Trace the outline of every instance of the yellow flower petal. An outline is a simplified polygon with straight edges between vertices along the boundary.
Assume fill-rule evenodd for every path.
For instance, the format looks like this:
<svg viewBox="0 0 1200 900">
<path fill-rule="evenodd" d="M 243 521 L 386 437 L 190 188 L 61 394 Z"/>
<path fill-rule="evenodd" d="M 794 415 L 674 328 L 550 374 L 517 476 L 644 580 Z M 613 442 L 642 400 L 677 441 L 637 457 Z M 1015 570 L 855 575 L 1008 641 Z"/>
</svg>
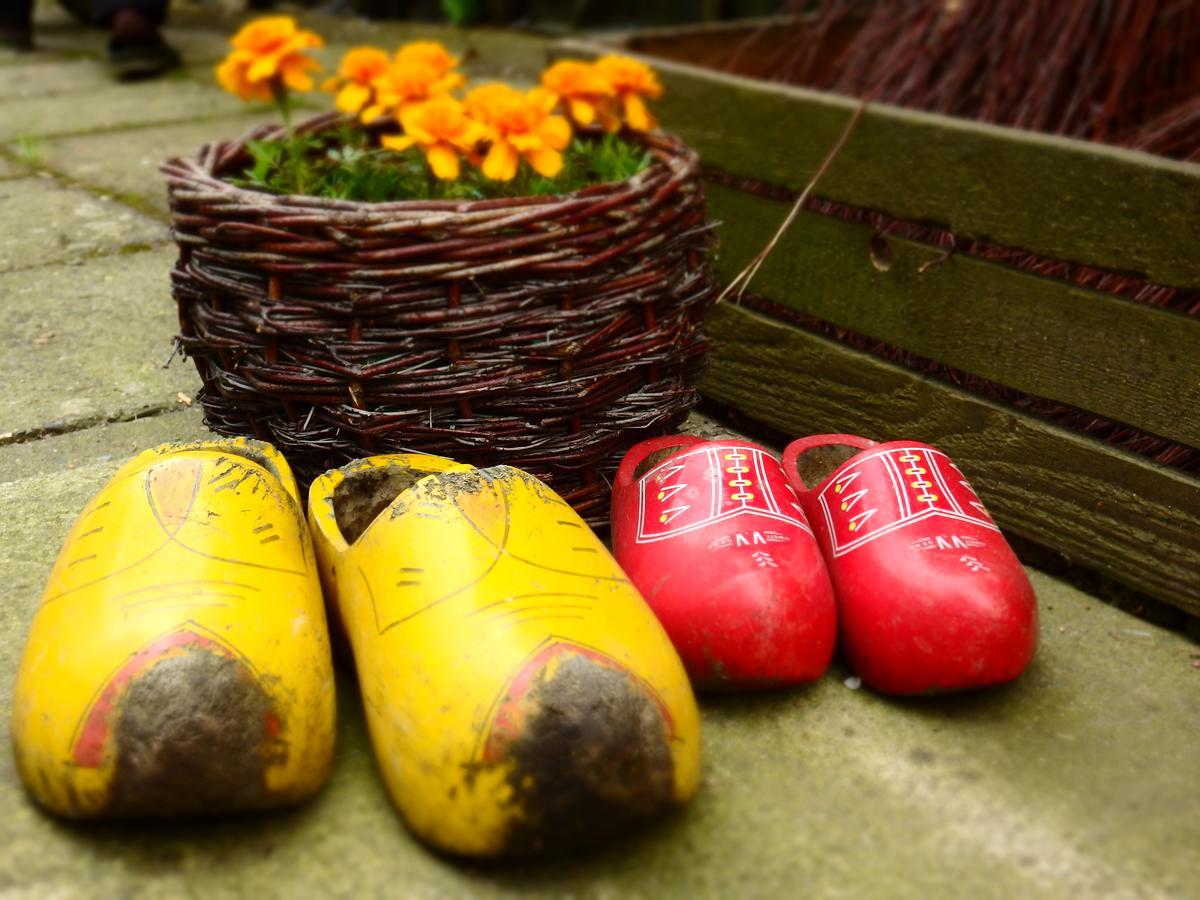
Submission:
<svg viewBox="0 0 1200 900">
<path fill-rule="evenodd" d="M 594 64 L 576 60 L 561 60 L 544 71 L 540 80 L 544 87 L 560 95 L 571 97 L 590 94 L 597 95 L 611 95 L 613 91 L 611 84 L 603 77 Z"/>
<path fill-rule="evenodd" d="M 241 67 L 238 61 L 232 55 L 219 63 L 215 70 L 215 74 L 219 84 L 228 92 L 236 94 L 240 92 L 241 82 L 240 71 Z"/>
<path fill-rule="evenodd" d="M 487 127 L 480 123 L 473 120 L 467 120 L 465 124 L 463 132 L 459 137 L 458 142 L 461 147 L 465 148 L 472 147 L 482 141 L 488 139 L 492 132 Z"/>
<path fill-rule="evenodd" d="M 400 121 L 405 133 L 422 143 L 434 143 L 438 139 L 421 125 L 420 105 L 411 105 L 403 110 L 400 115 Z"/>
<path fill-rule="evenodd" d="M 279 66 L 279 59 L 273 55 L 269 55 L 255 60 L 250 66 L 246 74 L 246 78 L 250 81 L 255 82 L 268 80 L 275 75 Z"/>
<path fill-rule="evenodd" d="M 624 110 L 626 123 L 636 131 L 648 131 L 653 129 L 656 123 L 641 98 L 633 93 L 624 97 Z"/>
<path fill-rule="evenodd" d="M 416 61 L 429 66 L 441 74 L 448 72 L 458 64 L 459 59 L 451 54 L 440 42 L 432 41 L 420 41 L 408 43 L 402 46 L 396 51 L 395 58 L 399 61 Z"/>
<path fill-rule="evenodd" d="M 460 169 L 460 163 L 458 154 L 446 144 L 438 143 L 425 148 L 426 158 L 435 176 L 443 180 L 453 180 L 458 178 Z"/>
<path fill-rule="evenodd" d="M 447 93 L 465 84 L 465 77 L 458 73 L 449 73 L 432 84 L 429 91 L 430 95 L 434 96 Z"/>
<path fill-rule="evenodd" d="M 412 147 L 416 142 L 412 137 L 396 135 L 385 135 L 380 137 L 380 143 L 384 148 L 398 152 L 402 152 Z"/>
<path fill-rule="evenodd" d="M 492 146 L 483 162 L 482 171 L 487 178 L 495 180 L 508 181 L 514 177 L 517 171 L 519 159 L 516 149 L 506 141 L 496 141 Z"/>
<path fill-rule="evenodd" d="M 563 116 L 547 116 L 538 127 L 537 132 L 547 145 L 556 150 L 563 150 L 569 145 L 572 134 L 572 130 L 568 121 Z"/>
<path fill-rule="evenodd" d="M 338 110 L 347 114 L 353 114 L 358 112 L 367 104 L 371 97 L 371 88 L 358 84 L 347 84 L 338 93 L 335 99 L 335 104 Z"/>
<path fill-rule="evenodd" d="M 296 91 L 310 91 L 313 87 L 313 79 L 307 74 L 306 70 L 312 67 L 308 64 L 313 62 L 302 57 L 293 57 L 284 61 L 281 67 L 281 72 L 284 83 L 289 89 Z"/>
<path fill-rule="evenodd" d="M 563 160 L 562 155 L 559 151 L 545 147 L 523 154 L 535 171 L 547 178 L 554 178 L 563 167 Z"/>
<path fill-rule="evenodd" d="M 653 70 L 645 64 L 630 57 L 615 55 L 608 55 L 600 59 L 594 64 L 596 72 L 613 87 L 617 94 L 634 93 L 655 99 L 661 96 L 662 88 Z"/>
<path fill-rule="evenodd" d="M 250 51 L 256 54 L 267 51 L 297 33 L 296 21 L 288 16 L 268 16 L 258 18 L 244 25 L 231 40 L 231 44 L 237 49 Z"/>
<path fill-rule="evenodd" d="M 572 118 L 581 125 L 587 126 L 592 124 L 596 118 L 596 110 L 592 103 L 584 100 L 572 99 L 569 104 L 569 110 Z"/>
<path fill-rule="evenodd" d="M 340 62 L 338 72 L 344 79 L 362 84 L 386 71 L 390 62 L 388 55 L 381 49 L 370 46 L 356 46 L 347 51 Z"/>
<path fill-rule="evenodd" d="M 544 116 L 547 115 L 553 111 L 558 102 L 558 95 L 555 93 L 544 88 L 534 88 L 529 91 L 527 96 L 529 101 L 540 114 Z"/>
<path fill-rule="evenodd" d="M 388 115 L 389 111 L 387 107 L 379 103 L 377 103 L 369 106 L 360 113 L 360 121 L 365 124 L 369 124 L 377 119 Z"/>
<path fill-rule="evenodd" d="M 520 134 L 511 134 L 506 136 L 506 140 L 510 142 L 518 150 L 524 152 L 540 148 L 545 146 L 545 142 L 540 136 L 535 134 L 522 133 Z"/>
</svg>

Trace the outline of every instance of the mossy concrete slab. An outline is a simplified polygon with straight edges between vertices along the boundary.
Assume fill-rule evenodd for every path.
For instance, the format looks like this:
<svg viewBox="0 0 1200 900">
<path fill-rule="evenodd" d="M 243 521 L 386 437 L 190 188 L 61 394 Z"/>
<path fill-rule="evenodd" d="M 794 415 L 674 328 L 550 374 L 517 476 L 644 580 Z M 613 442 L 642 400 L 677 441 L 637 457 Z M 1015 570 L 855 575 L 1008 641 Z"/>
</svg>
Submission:
<svg viewBox="0 0 1200 900">
<path fill-rule="evenodd" d="M 57 60 L 40 53 L 30 54 L 30 61 L 11 64 L 4 68 L 0 84 L 0 102 L 8 102 L 16 99 L 92 91 L 113 82 L 108 68 L 97 60 L 86 58 Z"/>
<path fill-rule="evenodd" d="M 146 211 L 165 217 L 167 212 L 166 186 L 157 166 L 166 158 L 192 152 L 210 141 L 239 136 L 255 125 L 274 118 L 270 110 L 265 110 L 235 117 L 199 122 L 192 122 L 102 134 L 91 134 L 48 141 L 43 145 L 42 158 L 46 166 L 92 188 L 108 192 Z"/>
<path fill-rule="evenodd" d="M 239 112 L 243 105 L 239 100 L 216 87 L 204 85 L 187 78 L 169 78 L 161 80 L 124 84 L 110 84 L 87 92 L 63 94 L 49 97 L 29 97 L 6 100 L 0 123 L 0 141 L 30 136 L 42 137 L 130 127 L 163 122 L 189 121 Z"/>
<path fill-rule="evenodd" d="M 46 176 L 0 181 L 0 273 L 64 261 L 75 261 L 132 247 L 144 247 L 169 240 L 169 230 L 162 224 L 110 199 L 106 200 L 79 189 L 64 187 Z"/>
<path fill-rule="evenodd" d="M 46 431 L 68 430 L 96 421 L 129 418 L 143 412 L 174 407 L 178 393 L 193 395 L 200 383 L 192 364 L 176 360 L 170 369 L 163 369 L 178 324 L 167 277 L 175 256 L 173 247 L 155 250 L 88 260 L 86 266 L 62 265 L 20 270 L 0 276 L 0 378 L 5 389 L 0 395 L 0 440 L 12 440 Z"/>
<path fill-rule="evenodd" d="M 4 180 L 21 177 L 28 174 L 26 169 L 19 164 L 0 155 L 0 180 Z"/>
<path fill-rule="evenodd" d="M 340 669 L 339 749 L 331 782 L 315 801 L 289 814 L 173 824 L 77 825 L 56 822 L 25 799 L 7 752 L 0 759 L 0 892 L 16 896 L 403 897 L 668 897 L 1186 896 L 1195 889 L 1200 838 L 1200 671 L 1194 665 L 1200 648 L 1178 635 L 1141 622 L 1034 571 L 1042 612 L 1042 644 L 1032 669 L 1014 686 L 979 694 L 894 702 L 849 685 L 840 666 L 811 688 L 703 701 L 706 770 L 700 794 L 689 809 L 614 846 L 553 863 L 480 866 L 435 856 L 413 842 L 387 800 L 374 766 L 351 673 Z M 26 630 L 58 546 L 78 512 L 123 461 L 115 456 L 0 484 L 0 651 L 0 730 L 7 728 L 13 680 Z"/>
<path fill-rule="evenodd" d="M 35 56 L 34 52 L 6 47 L 0 47 L 0 71 L 5 71 L 10 67 L 28 64 Z M 46 59 L 66 59 L 71 57 L 60 53 L 45 54 Z"/>
</svg>

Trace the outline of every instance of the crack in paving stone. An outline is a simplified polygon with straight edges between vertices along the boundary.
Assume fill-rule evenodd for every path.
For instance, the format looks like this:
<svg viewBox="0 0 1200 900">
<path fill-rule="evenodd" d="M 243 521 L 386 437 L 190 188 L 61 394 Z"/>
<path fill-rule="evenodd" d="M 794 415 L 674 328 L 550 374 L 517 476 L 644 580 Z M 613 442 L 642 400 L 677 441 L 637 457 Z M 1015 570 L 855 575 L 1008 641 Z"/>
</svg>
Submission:
<svg viewBox="0 0 1200 900">
<path fill-rule="evenodd" d="M 104 425 L 124 423 L 179 412 L 186 407 L 177 401 L 172 403 L 164 403 L 145 406 L 134 410 L 111 414 L 86 417 L 70 421 L 55 421 L 36 428 L 0 433 L 0 447 L 15 445 L 49 437 L 77 432 Z"/>
</svg>

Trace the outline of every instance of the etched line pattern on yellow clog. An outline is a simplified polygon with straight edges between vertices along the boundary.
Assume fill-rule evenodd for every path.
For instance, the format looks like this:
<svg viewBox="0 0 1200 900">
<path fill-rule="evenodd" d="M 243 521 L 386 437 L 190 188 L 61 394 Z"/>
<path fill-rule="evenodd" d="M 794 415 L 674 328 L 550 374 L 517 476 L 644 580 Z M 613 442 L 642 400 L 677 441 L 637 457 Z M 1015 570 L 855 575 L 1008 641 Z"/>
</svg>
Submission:
<svg viewBox="0 0 1200 900">
<path fill-rule="evenodd" d="M 31 628 L 14 695 L 13 732 L 18 768 L 32 795 L 50 810 L 74 817 L 216 813 L 287 805 L 313 793 L 325 780 L 331 763 L 334 722 L 333 678 L 323 604 L 311 547 L 288 466 L 267 444 L 235 440 L 164 446 L 140 455 L 121 469 L 81 515 L 59 554 Z"/>
<path fill-rule="evenodd" d="M 351 639 L 375 749 L 390 792 L 409 825 L 422 838 L 449 852 L 478 855 L 531 854 L 591 843 L 691 796 L 699 776 L 698 714 L 686 675 L 661 626 L 598 539 L 566 503 L 541 482 L 507 466 L 480 471 L 428 457 L 403 455 L 345 467 L 318 480 L 310 495 L 310 517 L 322 573 Z M 410 470 L 408 478 L 393 481 L 386 502 L 353 500 L 362 473 L 389 466 Z M 341 501 L 373 512 L 371 517 L 338 516 Z M 362 491 L 372 491 L 379 478 L 361 480 Z"/>
</svg>

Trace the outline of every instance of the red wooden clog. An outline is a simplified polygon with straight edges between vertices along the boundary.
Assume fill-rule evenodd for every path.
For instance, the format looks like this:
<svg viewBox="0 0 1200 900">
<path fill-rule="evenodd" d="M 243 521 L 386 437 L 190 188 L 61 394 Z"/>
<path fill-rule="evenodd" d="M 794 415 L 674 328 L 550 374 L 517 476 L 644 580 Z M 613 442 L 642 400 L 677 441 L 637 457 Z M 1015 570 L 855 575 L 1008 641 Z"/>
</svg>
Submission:
<svg viewBox="0 0 1200 900">
<path fill-rule="evenodd" d="M 696 687 L 727 690 L 786 685 L 815 680 L 825 671 L 834 649 L 836 628 L 835 604 L 829 578 L 809 524 L 777 460 L 755 444 L 735 440 L 705 441 L 695 437 L 677 435 L 642 441 L 627 454 L 619 468 L 613 493 L 613 539 L 616 558 L 662 622 Z"/>
<path fill-rule="evenodd" d="M 960 469 L 944 453 L 927 444 L 909 441 L 880 444 L 852 435 L 818 435 L 794 441 L 784 452 L 783 467 L 813 526 L 830 571 L 836 594 L 842 647 L 852 668 L 870 686 L 885 693 L 908 694 L 974 688 L 1011 681 L 1025 669 L 1035 649 L 1037 626 L 1036 598 L 1026 573 Z M 859 450 L 810 490 L 801 475 L 816 456 L 803 458 L 813 451 L 849 448 Z"/>
</svg>

